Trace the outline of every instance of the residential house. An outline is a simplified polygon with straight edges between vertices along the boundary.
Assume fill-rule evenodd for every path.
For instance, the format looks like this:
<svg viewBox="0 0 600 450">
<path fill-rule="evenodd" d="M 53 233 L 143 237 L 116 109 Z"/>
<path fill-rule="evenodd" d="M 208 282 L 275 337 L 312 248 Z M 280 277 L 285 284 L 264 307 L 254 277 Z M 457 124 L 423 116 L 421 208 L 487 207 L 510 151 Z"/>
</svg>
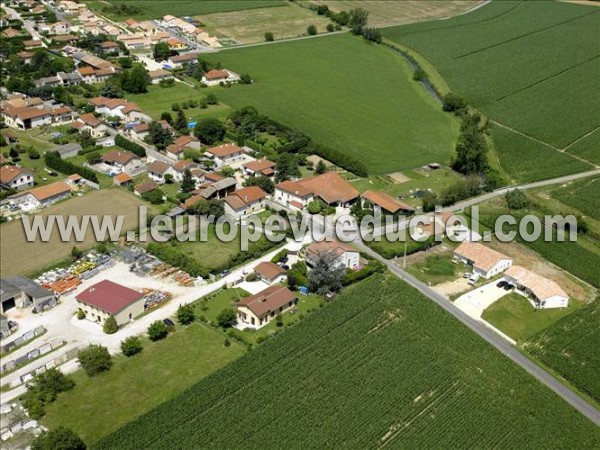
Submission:
<svg viewBox="0 0 600 450">
<path fill-rule="evenodd" d="M 2 118 L 7 126 L 24 130 L 52 124 L 53 119 L 52 110 L 44 108 L 38 108 L 25 106 L 16 108 L 12 107 L 2 107 Z"/>
<path fill-rule="evenodd" d="M 179 68 L 186 64 L 194 64 L 197 62 L 199 53 L 191 52 L 189 53 L 185 53 L 175 56 L 171 56 L 167 61 L 167 65 L 171 68 Z"/>
<path fill-rule="evenodd" d="M 258 264 L 254 269 L 255 273 L 260 280 L 270 285 L 273 284 L 282 283 L 286 278 L 286 271 L 280 266 L 270 261 L 265 261 Z"/>
<path fill-rule="evenodd" d="M 102 53 L 106 55 L 118 55 L 120 52 L 120 47 L 117 42 L 111 41 L 105 41 L 101 43 L 100 48 Z"/>
<path fill-rule="evenodd" d="M 3 189 L 13 189 L 17 190 L 28 189 L 34 186 L 34 177 L 32 172 L 16 166 L 9 165 L 0 166 L 0 187 Z"/>
<path fill-rule="evenodd" d="M 146 136 L 148 136 L 149 132 L 149 124 L 147 123 L 140 123 L 130 128 L 130 135 L 134 138 L 143 141 Z"/>
<path fill-rule="evenodd" d="M 41 40 L 25 40 L 24 39 L 23 44 L 26 50 L 34 49 L 43 47 L 43 44 Z"/>
<path fill-rule="evenodd" d="M 194 169 L 198 169 L 197 164 L 191 161 L 181 160 L 173 165 L 173 170 L 174 180 L 177 182 L 181 182 L 183 179 L 183 174 L 186 169 L 190 170 Z"/>
<path fill-rule="evenodd" d="M 225 69 L 211 69 L 202 76 L 201 82 L 207 86 L 216 86 L 222 83 L 231 83 L 239 81 L 240 77 L 235 73 Z"/>
<path fill-rule="evenodd" d="M 161 68 L 161 69 L 154 70 L 149 72 L 148 74 L 150 78 L 152 84 L 158 84 L 163 80 L 167 80 L 172 79 L 174 78 L 171 72 Z"/>
<path fill-rule="evenodd" d="M 245 153 L 244 149 L 232 143 L 228 143 L 207 149 L 204 155 L 214 162 L 216 168 L 219 169 L 225 166 L 234 166 L 244 162 L 245 160 Z"/>
<path fill-rule="evenodd" d="M 89 132 L 90 136 L 95 139 L 103 137 L 106 133 L 108 129 L 100 120 L 91 113 L 86 113 L 82 115 L 75 121 L 83 125 L 75 125 L 75 128 L 79 129 L 80 132 L 86 131 Z"/>
<path fill-rule="evenodd" d="M 512 264 L 512 259 L 480 243 L 474 242 L 464 242 L 454 250 L 454 255 L 456 259 L 473 267 L 473 271 L 483 278 L 488 279 L 508 269 Z"/>
<path fill-rule="evenodd" d="M 275 186 L 274 197 L 275 200 L 285 206 L 299 210 L 303 210 L 314 198 L 314 193 L 309 189 L 300 184 L 299 182 L 286 180 L 280 183 Z"/>
<path fill-rule="evenodd" d="M 250 186 L 236 191 L 228 195 L 224 200 L 224 208 L 225 214 L 232 216 L 236 218 L 240 218 L 259 212 L 265 208 L 266 192 L 258 186 Z"/>
<path fill-rule="evenodd" d="M 196 137 L 192 135 L 184 135 L 179 137 L 173 142 L 176 144 L 181 146 L 185 148 L 189 148 L 197 150 L 201 150 L 201 144 L 200 140 Z"/>
<path fill-rule="evenodd" d="M 386 214 L 390 215 L 405 214 L 410 214 L 415 212 L 415 208 L 393 197 L 386 193 L 377 191 L 368 190 L 363 193 L 362 198 L 372 207 L 374 214 Z"/>
<path fill-rule="evenodd" d="M 34 54 L 33 52 L 26 51 L 22 51 L 16 54 L 25 64 L 30 64 Z"/>
<path fill-rule="evenodd" d="M 172 166 L 162 161 L 157 160 L 148 165 L 148 174 L 150 179 L 160 184 L 166 183 L 166 176 L 169 175 L 174 177 L 174 172 Z"/>
<path fill-rule="evenodd" d="M 134 186 L 134 194 L 140 197 L 144 194 L 151 192 L 158 188 L 159 186 L 155 181 L 151 180 L 146 181 L 138 184 Z"/>
<path fill-rule="evenodd" d="M 314 266 L 318 258 L 325 257 L 330 257 L 332 260 L 332 265 L 348 268 L 355 268 L 359 266 L 360 260 L 360 253 L 349 244 L 335 240 L 333 241 L 326 241 L 316 242 L 307 247 L 306 252 L 306 261 L 310 266 Z"/>
<path fill-rule="evenodd" d="M 527 297 L 531 300 L 535 307 L 542 309 L 559 308 L 567 307 L 569 302 L 569 296 L 556 282 L 531 271 L 520 266 L 515 265 L 508 268 L 504 274 L 504 279 L 510 283 L 516 286 L 518 292 Z"/>
<path fill-rule="evenodd" d="M 142 165 L 141 159 L 131 152 L 125 151 L 112 150 L 110 151 L 102 157 L 102 161 L 107 164 L 112 166 L 120 172 L 130 174 L 130 175 L 139 169 Z"/>
<path fill-rule="evenodd" d="M 273 285 L 254 295 L 244 298 L 237 303 L 237 314 L 238 326 L 242 328 L 249 328 L 258 329 L 275 319 L 276 316 L 292 310 L 298 302 L 298 298 L 296 294 L 284 286 Z"/>
<path fill-rule="evenodd" d="M 193 196 L 187 199 L 182 205 L 185 210 L 193 206 L 201 200 L 217 199 L 222 198 L 235 191 L 236 181 L 234 178 L 229 177 L 215 182 L 206 183 L 196 190 L 192 192 Z M 192 169 L 192 174 L 195 172 Z"/>
<path fill-rule="evenodd" d="M 111 316 L 116 320 L 118 326 L 125 325 L 144 312 L 145 308 L 145 301 L 144 294 L 109 280 L 104 280 L 89 287 L 77 294 L 75 298 L 78 306 L 85 314 L 85 318 L 101 325 Z"/>
<path fill-rule="evenodd" d="M 58 201 L 62 200 L 71 196 L 71 188 L 66 182 L 61 181 L 24 191 L 13 195 L 9 197 L 10 203 L 14 205 L 18 205 L 27 210 L 44 208 Z"/>
<path fill-rule="evenodd" d="M 123 186 L 131 184 L 133 180 L 131 176 L 129 174 L 125 173 L 119 173 L 113 177 L 113 182 L 118 186 Z"/>
<path fill-rule="evenodd" d="M 326 173 L 310 178 L 298 181 L 301 185 L 313 192 L 317 196 L 326 204 L 332 206 L 337 206 L 348 207 L 359 197 L 359 193 L 348 181 L 344 180 L 341 176 L 334 172 L 326 172 Z"/>
<path fill-rule="evenodd" d="M 260 159 L 251 161 L 242 165 L 245 174 L 251 177 L 257 176 L 274 177 L 275 173 L 275 163 L 266 159 Z"/>
<path fill-rule="evenodd" d="M 167 146 L 166 151 L 166 155 L 170 158 L 176 161 L 180 160 L 180 159 L 184 158 L 185 147 L 182 146 L 175 143 L 174 143 Z"/>
</svg>

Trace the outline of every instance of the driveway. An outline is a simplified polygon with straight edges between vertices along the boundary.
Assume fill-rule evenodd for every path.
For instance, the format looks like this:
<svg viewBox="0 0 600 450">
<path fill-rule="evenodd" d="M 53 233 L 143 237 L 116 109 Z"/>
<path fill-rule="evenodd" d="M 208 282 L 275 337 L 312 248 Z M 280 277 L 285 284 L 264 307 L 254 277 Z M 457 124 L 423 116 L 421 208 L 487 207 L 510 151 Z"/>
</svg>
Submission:
<svg viewBox="0 0 600 450">
<path fill-rule="evenodd" d="M 454 305 L 471 317 L 479 321 L 483 312 L 483 311 L 495 302 L 511 292 L 497 287 L 498 279 L 481 287 L 479 287 L 463 295 L 454 301 Z"/>
</svg>

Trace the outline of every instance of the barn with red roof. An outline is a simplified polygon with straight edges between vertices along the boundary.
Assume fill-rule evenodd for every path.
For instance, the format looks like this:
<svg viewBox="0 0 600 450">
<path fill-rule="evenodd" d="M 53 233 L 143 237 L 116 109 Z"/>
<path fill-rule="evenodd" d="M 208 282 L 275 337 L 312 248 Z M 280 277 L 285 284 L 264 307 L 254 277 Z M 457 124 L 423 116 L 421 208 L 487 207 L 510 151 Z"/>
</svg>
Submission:
<svg viewBox="0 0 600 450">
<path fill-rule="evenodd" d="M 85 289 L 76 296 L 76 300 L 80 309 L 85 313 L 87 319 L 102 325 L 108 317 L 113 316 L 119 326 L 126 324 L 144 312 L 144 294 L 137 291 L 108 280 L 104 280 Z"/>
</svg>

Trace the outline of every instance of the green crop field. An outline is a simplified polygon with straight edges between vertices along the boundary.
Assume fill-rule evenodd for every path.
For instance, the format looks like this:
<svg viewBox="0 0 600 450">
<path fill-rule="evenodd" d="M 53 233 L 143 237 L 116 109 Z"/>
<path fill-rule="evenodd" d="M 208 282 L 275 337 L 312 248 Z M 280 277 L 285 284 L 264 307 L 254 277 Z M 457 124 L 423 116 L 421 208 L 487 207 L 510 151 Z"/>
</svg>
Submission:
<svg viewBox="0 0 600 450">
<path fill-rule="evenodd" d="M 160 18 L 168 14 L 180 17 L 199 15 L 221 12 L 234 11 L 277 6 L 281 6 L 287 4 L 282 0 L 148 0 L 110 0 L 106 1 L 95 0 L 86 2 L 91 9 L 96 10 L 114 20 L 124 20 L 131 18 L 140 20 Z M 117 14 L 109 12 L 105 9 L 108 3 L 115 5 L 123 5 L 141 8 L 142 11 L 134 14 Z"/>
<path fill-rule="evenodd" d="M 549 328 L 533 337 L 525 344 L 525 349 L 546 364 L 558 372 L 577 387 L 588 394 L 598 402 L 600 402 L 600 360 L 598 356 L 598 342 L 600 342 L 600 303 L 597 299 L 589 305 L 562 319 Z"/>
<path fill-rule="evenodd" d="M 135 420 L 97 445 L 100 449 L 207 448 L 583 448 L 600 447 L 600 430 L 558 397 L 408 285 L 391 276 L 378 276 L 348 289 L 329 304 L 295 326 L 200 382 L 183 394 Z"/>
<path fill-rule="evenodd" d="M 598 165 L 600 165 L 600 127 L 592 133 L 582 139 L 566 149 L 567 152 L 574 155 Z"/>
<path fill-rule="evenodd" d="M 600 126 L 597 97 L 600 87 L 600 40 L 598 34 L 599 8 L 558 2 L 499 1 L 489 4 L 471 13 L 448 20 L 388 28 L 383 31 L 385 37 L 409 47 L 423 56 L 436 66 L 451 88 L 461 95 L 491 118 L 510 128 L 558 148 L 563 149 Z M 507 140 L 495 144 L 502 161 L 502 154 L 520 151 L 518 143 Z M 526 169 L 532 179 L 551 177 L 544 164 Z M 540 147 L 538 153 L 544 152 L 554 162 L 551 148 Z M 569 173 L 571 166 L 566 164 L 564 173 Z M 512 167 L 505 167 L 510 175 Z"/>
<path fill-rule="evenodd" d="M 588 170 L 595 168 L 589 163 L 573 158 L 569 154 L 557 151 L 541 143 L 497 126 L 492 126 L 492 134 L 495 148 L 501 165 L 508 174 L 517 182 L 533 182 L 545 179 L 557 177 Z"/>
<path fill-rule="evenodd" d="M 596 220 L 600 220 L 600 177 L 594 177 L 573 182 L 564 187 L 557 188 L 551 192 L 551 196 L 563 203 L 576 209 L 586 215 Z"/>
<path fill-rule="evenodd" d="M 346 34 L 255 47 L 223 51 L 216 54 L 207 54 L 206 59 L 215 62 L 219 61 L 227 68 L 239 73 L 248 73 L 256 81 L 251 85 L 238 85 L 229 89 L 215 88 L 217 97 L 232 107 L 254 106 L 261 112 L 292 127 L 302 130 L 316 142 L 348 154 L 363 161 L 371 174 L 380 174 L 416 167 L 433 162 L 446 163 L 450 160 L 457 133 L 457 122 L 452 116 L 441 111 L 440 105 L 417 83 L 412 80 L 412 71 L 402 57 L 384 47 L 374 45 L 354 36 Z"/>
</svg>

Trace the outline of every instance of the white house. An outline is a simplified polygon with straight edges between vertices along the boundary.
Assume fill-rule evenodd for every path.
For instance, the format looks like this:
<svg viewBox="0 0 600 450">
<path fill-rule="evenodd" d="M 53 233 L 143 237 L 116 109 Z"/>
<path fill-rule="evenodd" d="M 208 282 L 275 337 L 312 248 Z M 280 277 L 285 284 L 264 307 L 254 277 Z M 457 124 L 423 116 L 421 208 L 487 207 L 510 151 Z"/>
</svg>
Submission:
<svg viewBox="0 0 600 450">
<path fill-rule="evenodd" d="M 224 144 L 219 146 L 210 148 L 205 152 L 205 156 L 213 160 L 217 169 L 219 169 L 225 166 L 232 166 L 237 165 L 245 161 L 245 153 L 244 149 L 232 143 Z"/>
<path fill-rule="evenodd" d="M 554 308 L 563 308 L 568 306 L 569 298 L 568 294 L 555 282 L 520 266 L 512 266 L 506 270 L 504 276 L 505 280 L 516 286 L 517 292 L 521 293 L 529 298 L 537 308 L 547 309 Z"/>
<path fill-rule="evenodd" d="M 19 190 L 31 188 L 34 184 L 34 178 L 32 172 L 22 169 L 22 168 L 10 165 L 5 165 L 0 168 L 0 186 L 5 189 L 14 189 Z"/>
<path fill-rule="evenodd" d="M 294 181 L 284 181 L 275 186 L 274 196 L 275 200 L 283 205 L 300 210 L 304 209 L 314 198 L 313 191 Z"/>
<path fill-rule="evenodd" d="M 257 186 L 251 186 L 236 191 L 226 196 L 224 200 L 224 208 L 225 214 L 238 218 L 240 218 L 259 212 L 265 208 L 266 192 Z"/>
<path fill-rule="evenodd" d="M 102 157 L 102 161 L 107 164 L 112 166 L 122 173 L 126 173 L 131 174 L 143 165 L 139 157 L 132 153 L 128 151 L 124 151 L 112 150 L 106 154 Z"/>
<path fill-rule="evenodd" d="M 474 273 L 477 273 L 484 278 L 488 279 L 508 269 L 512 264 L 512 259 L 480 243 L 474 242 L 464 242 L 454 250 L 454 255 L 456 259 L 473 267 Z"/>
<path fill-rule="evenodd" d="M 254 295 L 242 299 L 237 305 L 237 313 L 238 327 L 243 328 L 247 328 L 258 329 L 275 319 L 277 315 L 287 312 L 294 308 L 298 301 L 297 295 L 285 287 L 277 285 L 272 285 Z"/>
<path fill-rule="evenodd" d="M 331 255 L 333 265 L 348 268 L 354 268 L 359 266 L 360 258 L 360 253 L 349 244 L 335 240 L 333 241 L 326 241 L 316 242 L 307 247 L 306 252 L 306 262 L 311 266 L 315 264 L 316 260 L 324 255 Z"/>
<path fill-rule="evenodd" d="M 260 176 L 273 177 L 275 174 L 275 163 L 266 159 L 259 159 L 243 164 L 243 169 L 246 175 L 251 176 L 249 177 Z"/>
<path fill-rule="evenodd" d="M 37 209 L 45 207 L 63 199 L 70 197 L 71 193 L 71 188 L 66 182 L 61 181 L 35 188 L 15 194 L 9 198 L 11 204 L 22 206 L 25 209 Z"/>
<path fill-rule="evenodd" d="M 102 122 L 91 113 L 84 113 L 74 122 L 73 126 L 81 131 L 79 132 L 85 131 L 89 132 L 91 137 L 97 139 L 103 137 L 106 133 L 108 129 Z"/>
<path fill-rule="evenodd" d="M 29 129 L 52 124 L 52 111 L 44 108 L 26 107 L 7 107 L 2 110 L 2 117 L 7 126 L 19 129 Z"/>
<path fill-rule="evenodd" d="M 141 123 L 136 125 L 130 129 L 130 135 L 134 138 L 143 141 L 145 137 L 149 134 L 149 125 L 146 123 Z"/>
<path fill-rule="evenodd" d="M 174 180 L 177 182 L 181 182 L 183 179 L 183 174 L 186 169 L 190 170 L 197 169 L 198 165 L 190 161 L 185 160 L 181 160 L 174 164 L 173 169 Z"/>
<path fill-rule="evenodd" d="M 170 71 L 160 68 L 159 69 L 151 71 L 148 74 L 150 78 L 152 84 L 158 84 L 163 80 L 167 80 L 172 79 L 174 78 Z"/>
<path fill-rule="evenodd" d="M 155 181 L 160 184 L 165 183 L 167 175 L 171 175 L 174 179 L 174 171 L 171 165 L 161 161 L 157 160 L 148 165 L 148 172 L 149 178 Z"/>
<path fill-rule="evenodd" d="M 201 82 L 207 86 L 216 86 L 222 83 L 230 82 L 231 83 L 239 81 L 240 77 L 235 73 L 225 69 L 211 69 L 202 76 Z"/>
<path fill-rule="evenodd" d="M 260 280 L 270 285 L 275 284 L 282 283 L 286 278 L 286 271 L 280 266 L 270 261 L 263 261 L 257 265 L 254 269 L 255 273 Z"/>
</svg>

